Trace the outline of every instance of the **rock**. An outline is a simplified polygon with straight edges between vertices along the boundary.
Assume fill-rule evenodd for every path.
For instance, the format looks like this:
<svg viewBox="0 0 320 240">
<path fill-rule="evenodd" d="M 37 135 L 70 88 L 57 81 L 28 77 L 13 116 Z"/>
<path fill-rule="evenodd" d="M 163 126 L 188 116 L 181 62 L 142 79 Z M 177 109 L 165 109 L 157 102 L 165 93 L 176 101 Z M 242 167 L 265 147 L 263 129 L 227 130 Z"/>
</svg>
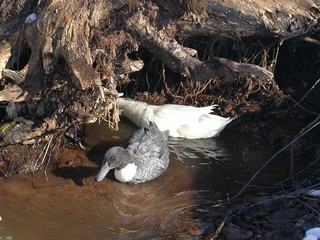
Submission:
<svg viewBox="0 0 320 240">
<path fill-rule="evenodd" d="M 316 239 L 320 239 L 320 227 L 314 227 L 316 228 L 312 228 L 306 231 L 306 235 L 309 236 L 307 235 L 312 235 L 316 237 L 318 238 Z"/>
<path fill-rule="evenodd" d="M 231 223 L 223 229 L 223 233 L 226 237 L 226 239 L 231 240 L 238 240 L 242 239 L 243 240 L 250 239 L 253 237 L 253 233 L 252 231 L 241 228 L 238 226 Z"/>
<path fill-rule="evenodd" d="M 317 237 L 313 235 L 307 235 L 307 236 L 302 239 L 304 240 L 317 240 Z"/>
<path fill-rule="evenodd" d="M 307 193 L 311 196 L 318 197 L 320 197 L 320 190 L 312 189 L 314 190 L 311 190 Z"/>
</svg>

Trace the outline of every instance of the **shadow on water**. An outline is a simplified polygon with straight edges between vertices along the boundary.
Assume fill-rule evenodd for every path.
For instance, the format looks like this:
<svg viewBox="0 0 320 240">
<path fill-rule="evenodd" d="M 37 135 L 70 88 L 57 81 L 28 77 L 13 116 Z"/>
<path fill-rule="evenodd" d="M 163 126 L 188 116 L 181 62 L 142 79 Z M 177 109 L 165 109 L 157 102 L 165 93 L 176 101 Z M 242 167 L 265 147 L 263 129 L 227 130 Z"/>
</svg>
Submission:
<svg viewBox="0 0 320 240">
<path fill-rule="evenodd" d="M 84 186 L 84 182 L 83 184 L 84 179 L 95 176 L 99 168 L 95 167 L 60 167 L 52 170 L 52 173 L 57 176 L 60 177 L 67 179 L 71 179 L 76 185 L 81 187 Z"/>
<path fill-rule="evenodd" d="M 218 138 L 194 140 L 179 139 L 169 138 L 168 143 L 170 151 L 170 164 L 166 172 L 161 176 L 153 181 L 137 185 L 120 183 L 115 180 L 111 171 L 103 181 L 96 183 L 93 178 L 99 170 L 103 155 L 107 149 L 124 141 L 135 130 L 134 126 L 126 124 L 121 124 L 119 132 L 108 130 L 106 126 L 94 124 L 86 128 L 86 144 L 92 148 L 87 155 L 81 151 L 75 150 L 61 155 L 59 161 L 59 168 L 48 171 L 48 181 L 43 177 L 41 172 L 36 173 L 34 177 L 27 175 L 22 175 L 0 181 L 0 215 L 3 219 L 0 223 L 0 237 L 11 239 L 148 239 L 204 239 L 215 231 L 213 224 L 218 216 L 215 212 L 214 206 L 220 201 L 227 199 L 229 195 L 237 193 L 241 187 L 241 183 L 248 179 L 252 174 L 270 154 L 270 150 L 255 139 L 230 132 L 226 132 Z"/>
</svg>

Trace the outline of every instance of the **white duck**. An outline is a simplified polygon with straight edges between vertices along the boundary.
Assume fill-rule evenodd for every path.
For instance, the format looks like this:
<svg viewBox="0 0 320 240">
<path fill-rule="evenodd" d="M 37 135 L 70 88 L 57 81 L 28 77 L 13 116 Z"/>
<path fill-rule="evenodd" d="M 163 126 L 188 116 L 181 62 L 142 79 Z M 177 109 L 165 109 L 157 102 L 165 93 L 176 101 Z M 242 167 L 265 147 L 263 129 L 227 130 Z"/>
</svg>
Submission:
<svg viewBox="0 0 320 240">
<path fill-rule="evenodd" d="M 155 123 L 161 131 L 168 131 L 169 136 L 191 139 L 206 138 L 217 136 L 233 119 L 229 118 L 224 118 L 216 115 L 210 114 L 215 106 L 197 107 L 171 104 L 157 105 L 152 105 L 142 102 L 124 98 L 118 98 L 117 103 L 122 112 L 122 114 L 128 118 L 139 127 L 142 127 L 146 125 L 151 121 Z"/>
</svg>

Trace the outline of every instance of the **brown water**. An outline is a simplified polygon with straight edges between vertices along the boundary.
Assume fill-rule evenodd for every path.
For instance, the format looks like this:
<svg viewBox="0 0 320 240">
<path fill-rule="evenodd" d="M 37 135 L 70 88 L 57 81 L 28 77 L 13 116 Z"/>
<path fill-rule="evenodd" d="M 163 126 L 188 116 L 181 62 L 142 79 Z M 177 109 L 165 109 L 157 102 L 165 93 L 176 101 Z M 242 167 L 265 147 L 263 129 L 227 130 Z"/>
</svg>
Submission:
<svg viewBox="0 0 320 240">
<path fill-rule="evenodd" d="M 128 137 L 134 129 L 131 125 L 121 124 L 119 132 L 108 130 L 106 126 L 94 124 L 87 127 L 86 144 L 93 149 L 87 154 L 81 150 L 67 149 L 59 158 L 59 168 L 47 169 L 47 181 L 42 170 L 33 176 L 29 174 L 24 174 L 7 179 L 0 179 L 0 215 L 2 219 L 0 223 L 0 239 L 32 239 L 36 240 L 79 239 L 201 239 L 212 234 L 215 230 L 213 224 L 217 217 L 214 206 L 240 190 L 241 184 L 233 180 L 246 182 L 270 155 L 271 151 L 257 139 L 236 133 L 226 131 L 219 138 L 197 140 L 169 139 L 170 157 L 171 162 L 167 171 L 157 179 L 140 185 L 122 184 L 114 180 L 110 173 L 104 181 L 98 183 L 94 181 L 94 176 L 99 170 L 99 163 L 104 152 L 110 147 L 116 145 Z M 273 173 L 269 171 L 260 178 L 262 182 Z M 275 182 L 285 176 L 279 176 L 270 178 Z M 286 175 L 286 164 L 282 164 L 284 169 Z"/>
</svg>

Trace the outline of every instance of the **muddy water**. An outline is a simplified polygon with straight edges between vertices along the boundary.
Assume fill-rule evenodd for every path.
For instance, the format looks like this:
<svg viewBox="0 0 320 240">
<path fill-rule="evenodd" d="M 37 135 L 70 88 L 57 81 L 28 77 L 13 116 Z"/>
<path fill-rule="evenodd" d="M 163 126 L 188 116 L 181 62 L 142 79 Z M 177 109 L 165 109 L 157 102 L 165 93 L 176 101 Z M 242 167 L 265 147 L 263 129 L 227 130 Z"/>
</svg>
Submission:
<svg viewBox="0 0 320 240">
<path fill-rule="evenodd" d="M 102 154 L 109 148 L 118 144 L 129 136 L 135 128 L 130 124 L 122 124 L 118 132 L 109 130 L 104 125 L 94 125 L 87 126 L 85 143 L 92 149 L 88 153 L 75 149 L 69 148 L 59 156 L 59 168 L 53 167 L 46 170 L 47 180 L 42 170 L 33 175 L 24 174 L 7 179 L 0 179 L 0 239 L 44 239 L 48 240 L 67 239 L 201 239 L 212 234 L 215 230 L 213 224 L 217 217 L 214 206 L 221 201 L 234 194 L 241 188 L 241 182 L 245 182 L 263 163 L 270 155 L 272 151 L 263 144 L 258 139 L 232 132 L 225 131 L 219 138 L 195 140 L 169 139 L 169 144 L 171 155 L 169 168 L 162 176 L 153 181 L 138 185 L 122 184 L 114 180 L 113 176 L 109 173 L 106 179 L 98 183 L 94 181 L 94 175 L 98 172 Z M 258 183 L 266 180 L 276 182 L 285 176 L 270 177 L 271 171 L 261 175 Z M 278 164 L 277 168 L 283 167 L 283 173 L 286 174 L 286 164 Z"/>
</svg>

